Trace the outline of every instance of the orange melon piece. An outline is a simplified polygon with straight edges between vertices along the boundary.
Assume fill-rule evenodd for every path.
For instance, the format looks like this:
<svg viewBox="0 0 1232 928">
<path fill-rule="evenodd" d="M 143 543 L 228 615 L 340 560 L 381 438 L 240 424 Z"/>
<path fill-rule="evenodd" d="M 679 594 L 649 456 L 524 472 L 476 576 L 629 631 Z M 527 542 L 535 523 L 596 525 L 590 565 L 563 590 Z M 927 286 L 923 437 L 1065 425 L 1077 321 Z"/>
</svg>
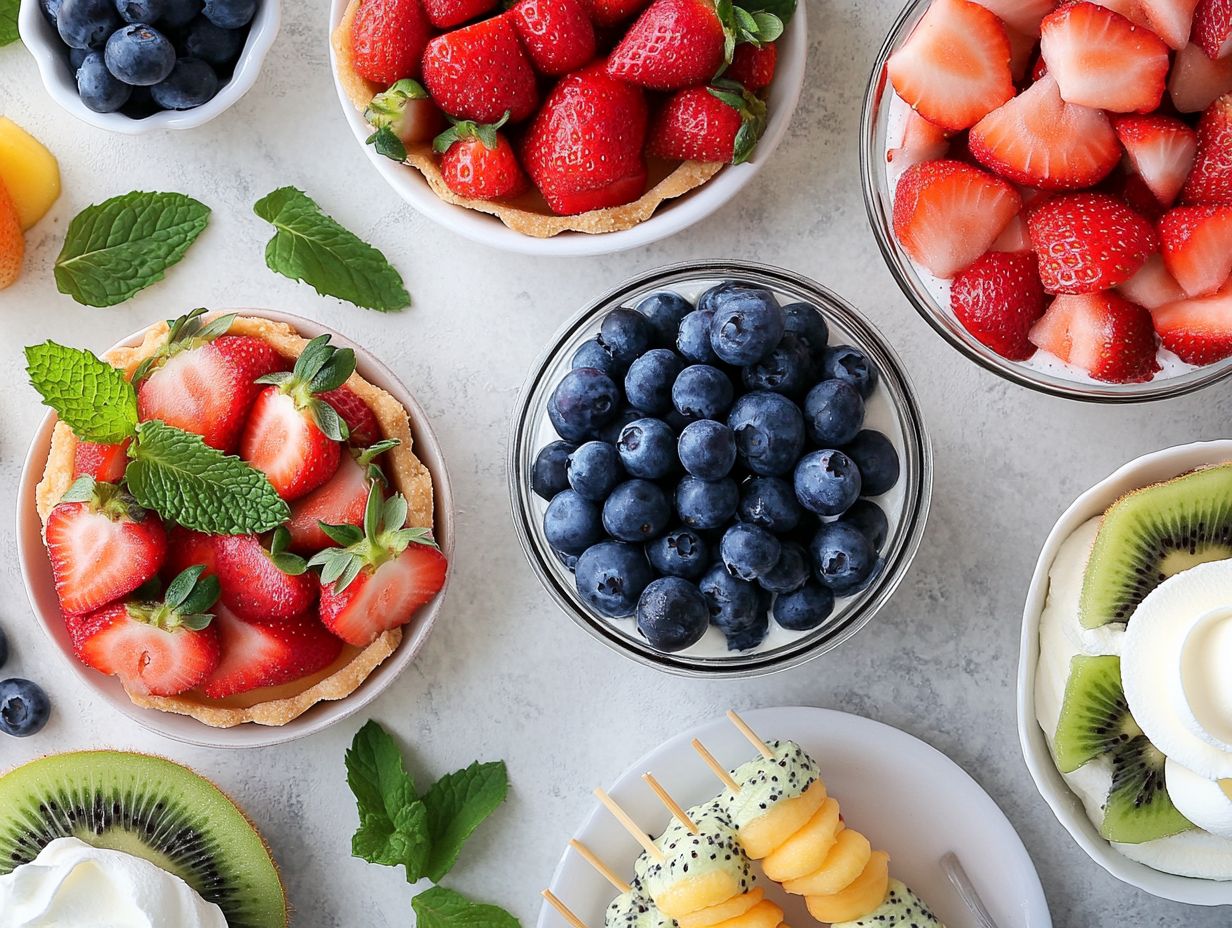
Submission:
<svg viewBox="0 0 1232 928">
<path fill-rule="evenodd" d="M 758 860 L 767 856 L 782 845 L 810 821 L 827 798 L 826 786 L 819 778 L 800 796 L 778 802 L 763 815 L 753 820 L 740 831 L 740 839 L 746 853 L 751 859 Z"/>
<path fill-rule="evenodd" d="M 714 870 L 695 877 L 686 878 L 672 885 L 653 900 L 659 909 L 671 918 L 676 919 L 725 902 L 742 893 L 742 888 L 737 878 L 728 871 Z"/>
<path fill-rule="evenodd" d="M 0 116 L 0 180 L 7 188 L 18 213 L 22 230 L 30 229 L 48 211 L 60 194 L 60 171 L 55 157 L 36 139 L 10 119 Z"/>
<path fill-rule="evenodd" d="M 874 912 L 886 898 L 889 885 L 888 854 L 878 851 L 872 853 L 863 871 L 856 880 L 843 890 L 835 894 L 810 896 L 806 898 L 806 905 L 811 915 L 820 922 L 832 923 L 853 921 Z"/>
<path fill-rule="evenodd" d="M 776 928 L 781 922 L 784 914 L 782 909 L 774 903 L 768 900 L 764 900 L 744 914 L 720 923 L 714 928 Z"/>
<path fill-rule="evenodd" d="M 18 212 L 5 184 L 0 181 L 0 289 L 4 289 L 16 281 L 20 275 L 25 249 L 25 242 Z"/>
<path fill-rule="evenodd" d="M 784 889 L 790 893 L 803 896 L 826 895 L 837 893 L 849 886 L 862 874 L 871 856 L 871 847 L 867 837 L 850 829 L 844 829 L 839 834 L 834 846 L 827 855 L 822 867 L 814 873 L 783 883 Z"/>
<path fill-rule="evenodd" d="M 816 871 L 824 864 L 827 855 L 836 842 L 841 826 L 839 814 L 839 805 L 833 797 L 828 797 L 807 824 L 763 860 L 763 868 L 767 877 L 779 883 L 799 878 Z"/>
<path fill-rule="evenodd" d="M 763 888 L 757 887 L 744 894 L 727 901 L 681 917 L 677 920 L 679 928 L 709 928 L 721 922 L 743 915 L 760 903 L 764 897 Z"/>
</svg>

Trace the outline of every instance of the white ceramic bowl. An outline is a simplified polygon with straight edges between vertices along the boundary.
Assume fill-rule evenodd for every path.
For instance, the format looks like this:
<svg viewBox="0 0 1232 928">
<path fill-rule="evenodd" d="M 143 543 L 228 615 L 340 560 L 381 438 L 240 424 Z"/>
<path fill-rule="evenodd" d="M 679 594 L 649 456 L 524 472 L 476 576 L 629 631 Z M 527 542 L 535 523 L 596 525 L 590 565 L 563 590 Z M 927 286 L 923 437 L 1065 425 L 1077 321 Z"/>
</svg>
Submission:
<svg viewBox="0 0 1232 928">
<path fill-rule="evenodd" d="M 1102 837 L 1085 812 L 1081 801 L 1069 788 L 1054 763 L 1044 734 L 1038 723 L 1035 706 L 1035 677 L 1039 656 L 1039 624 L 1049 590 L 1049 571 L 1060 547 L 1078 526 L 1106 510 L 1116 499 L 1130 491 L 1180 475 L 1199 466 L 1232 460 L 1232 439 L 1182 445 L 1151 453 L 1131 461 L 1078 497 L 1061 516 L 1046 540 L 1033 574 L 1024 611 L 1017 695 L 1019 737 L 1026 763 L 1040 793 L 1071 836 L 1090 857 L 1113 876 L 1158 897 L 1196 905 L 1232 905 L 1232 883 L 1167 874 L 1122 856 Z"/>
<path fill-rule="evenodd" d="M 348 717 L 375 699 L 413 660 L 425 644 L 441 608 L 448 586 L 420 609 L 395 652 L 380 665 L 355 692 L 341 700 L 318 703 L 302 715 L 283 726 L 271 727 L 248 723 L 226 729 L 213 728 L 190 717 L 134 706 L 116 678 L 90 670 L 75 659 L 58 603 L 35 502 L 35 489 L 45 467 L 56 417 L 50 412 L 39 426 L 26 459 L 19 486 L 16 533 L 21 570 L 34 616 L 73 673 L 103 702 L 149 730 L 174 740 L 210 747 L 256 747 L 282 743 L 310 735 Z M 328 333 L 334 344 L 355 350 L 358 373 L 396 398 L 409 413 L 415 452 L 433 477 L 436 538 L 447 558 L 452 559 L 454 544 L 454 509 L 449 479 L 438 440 L 432 430 L 427 414 L 390 370 L 361 347 L 328 327 L 293 314 L 263 309 L 240 308 L 221 311 L 261 317 L 288 324 L 307 339 Z M 119 342 L 117 346 L 138 344 L 144 335 L 144 328 Z"/>
<path fill-rule="evenodd" d="M 548 238 L 536 238 L 509 229 L 496 217 L 445 202 L 437 197 L 419 171 L 379 155 L 365 141 L 373 131 L 355 108 L 338 80 L 337 63 L 331 47 L 331 67 L 340 103 L 358 144 L 394 191 L 416 210 L 456 233 L 478 243 L 521 254 L 550 257 L 583 256 L 615 253 L 659 241 L 705 218 L 732 199 L 768 161 L 786 133 L 803 85 L 807 52 L 806 0 L 801 0 L 780 41 L 776 73 L 768 98 L 768 123 L 753 157 L 743 165 L 729 165 L 700 187 L 676 199 L 665 201 L 649 219 L 628 230 L 594 234 L 567 232 Z M 329 32 L 332 36 L 350 0 L 331 0 Z"/>
<path fill-rule="evenodd" d="M 96 113 L 81 103 L 74 77 L 67 60 L 69 50 L 43 14 L 38 0 L 21 0 L 18 19 L 20 37 L 36 61 L 42 81 L 49 95 L 66 111 L 91 126 L 131 135 L 166 129 L 188 129 L 202 125 L 219 115 L 239 100 L 255 83 L 267 53 L 275 40 L 281 20 L 280 0 L 260 0 L 244 47 L 231 77 L 211 100 L 194 109 L 178 111 L 161 111 L 142 119 L 134 119 L 119 113 Z"/>
</svg>

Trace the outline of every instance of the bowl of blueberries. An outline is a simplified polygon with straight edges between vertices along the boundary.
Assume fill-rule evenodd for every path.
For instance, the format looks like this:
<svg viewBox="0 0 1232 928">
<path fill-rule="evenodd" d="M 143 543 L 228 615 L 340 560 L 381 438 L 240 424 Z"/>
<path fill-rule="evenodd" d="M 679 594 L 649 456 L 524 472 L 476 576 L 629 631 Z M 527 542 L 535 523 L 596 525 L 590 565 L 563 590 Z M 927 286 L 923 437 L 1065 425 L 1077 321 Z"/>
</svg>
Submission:
<svg viewBox="0 0 1232 928">
<path fill-rule="evenodd" d="M 583 309 L 560 330 L 533 367 L 516 409 L 508 468 L 515 525 L 531 565 L 551 595 L 580 628 L 634 660 L 668 671 L 691 676 L 753 676 L 792 667 L 825 653 L 857 633 L 886 602 L 903 578 L 918 548 L 927 518 L 932 479 L 931 450 L 917 400 L 898 358 L 874 327 L 839 296 L 807 278 L 776 268 L 733 260 L 674 265 L 637 277 Z"/>
<path fill-rule="evenodd" d="M 53 98 L 72 115 L 97 127 L 134 135 L 154 130 L 194 128 L 210 120 L 239 100 L 253 85 L 280 24 L 279 0 L 20 0 L 19 29 L 22 40 L 35 57 L 43 83 Z"/>
</svg>

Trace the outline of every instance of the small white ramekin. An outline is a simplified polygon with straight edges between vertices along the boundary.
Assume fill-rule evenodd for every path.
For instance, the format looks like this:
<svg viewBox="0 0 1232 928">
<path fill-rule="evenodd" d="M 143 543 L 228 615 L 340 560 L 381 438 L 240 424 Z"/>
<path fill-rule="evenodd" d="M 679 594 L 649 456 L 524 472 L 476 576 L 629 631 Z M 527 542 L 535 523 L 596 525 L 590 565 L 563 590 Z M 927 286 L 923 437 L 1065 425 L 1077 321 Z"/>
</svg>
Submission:
<svg viewBox="0 0 1232 928">
<path fill-rule="evenodd" d="M 1198 905 L 1232 905 L 1232 883 L 1168 874 L 1132 860 L 1118 853 L 1089 819 L 1079 798 L 1072 792 L 1055 765 L 1035 710 L 1035 679 L 1039 656 L 1039 624 L 1049 591 L 1049 573 L 1060 547 L 1081 524 L 1102 513 L 1116 500 L 1130 491 L 1180 475 L 1201 466 L 1232 460 L 1232 439 L 1181 445 L 1148 454 L 1131 461 L 1078 497 L 1062 514 L 1044 544 L 1030 584 L 1023 616 L 1020 662 L 1017 683 L 1017 710 L 1020 741 L 1026 764 L 1039 791 L 1065 829 L 1088 856 L 1113 876 L 1150 894 L 1170 900 Z"/>
</svg>

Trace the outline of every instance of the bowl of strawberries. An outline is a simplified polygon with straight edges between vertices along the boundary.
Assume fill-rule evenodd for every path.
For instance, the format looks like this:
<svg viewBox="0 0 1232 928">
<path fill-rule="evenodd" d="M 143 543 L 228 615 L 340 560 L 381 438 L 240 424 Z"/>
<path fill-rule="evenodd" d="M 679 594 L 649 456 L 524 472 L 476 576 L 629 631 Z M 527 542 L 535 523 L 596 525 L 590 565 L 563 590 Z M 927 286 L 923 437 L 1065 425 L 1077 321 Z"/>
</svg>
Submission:
<svg viewBox="0 0 1232 928">
<path fill-rule="evenodd" d="M 863 107 L 861 170 L 867 212 L 882 254 L 903 292 L 929 324 L 963 354 L 1006 379 L 1050 394 L 1089 401 L 1130 402 L 1178 396 L 1232 374 L 1232 7 L 1222 0 L 1077 0 L 912 0 L 899 16 L 875 61 Z"/>
<path fill-rule="evenodd" d="M 736 195 L 764 165 L 784 135 L 802 88 L 806 53 L 805 4 L 794 0 L 644 0 L 521 0 L 508 6 L 495 0 L 332 0 L 331 59 L 338 94 L 352 131 L 385 181 L 411 206 L 460 235 L 494 247 L 532 255 L 565 256 L 613 253 L 657 241 L 704 218 Z"/>
<path fill-rule="evenodd" d="M 34 616 L 92 694 L 150 730 L 175 739 L 208 746 L 245 747 L 285 742 L 319 730 L 362 708 L 388 686 L 422 648 L 440 611 L 453 539 L 452 497 L 439 445 L 423 410 L 384 366 L 340 335 L 309 320 L 270 310 L 198 311 L 148 326 L 100 355 L 50 341 L 25 349 L 30 382 L 50 411 L 36 434 L 22 473 L 18 512 L 18 555 Z"/>
</svg>

